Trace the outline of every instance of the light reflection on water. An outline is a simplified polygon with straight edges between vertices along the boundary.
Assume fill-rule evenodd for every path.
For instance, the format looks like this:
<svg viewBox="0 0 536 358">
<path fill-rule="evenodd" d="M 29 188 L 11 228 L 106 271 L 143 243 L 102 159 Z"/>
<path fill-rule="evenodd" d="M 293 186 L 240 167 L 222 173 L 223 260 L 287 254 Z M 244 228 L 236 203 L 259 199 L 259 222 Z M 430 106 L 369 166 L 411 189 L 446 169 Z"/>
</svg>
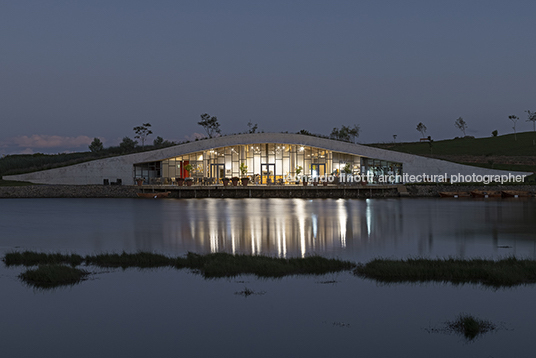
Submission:
<svg viewBox="0 0 536 358">
<path fill-rule="evenodd" d="M 162 356 L 311 357 L 344 356 L 387 357 L 409 356 L 416 357 L 532 357 L 536 348 L 533 337 L 536 329 L 532 315 L 536 288 L 532 285 L 494 291 L 474 285 L 426 284 L 379 285 L 344 272 L 324 277 L 289 277 L 278 280 L 256 279 L 250 276 L 233 279 L 207 280 L 183 270 L 110 270 L 74 287 L 48 292 L 35 292 L 15 279 L 21 268 L 7 268 L 2 265 L 0 272 L 2 319 L 0 325 L 3 355 L 7 357 L 64 357 L 76 352 L 76 357 L 135 357 Z M 257 199 L 239 200 L 202 199 L 198 200 L 38 199 L 22 200 L 0 200 L 0 253 L 22 248 L 46 251 L 70 251 L 84 254 L 105 251 L 126 251 L 149 250 L 173 255 L 187 252 L 239 252 L 287 257 L 315 253 L 361 261 L 378 256 L 436 256 L 495 257 L 513 254 L 535 258 L 536 206 L 535 200 L 507 201 L 418 199 L 348 200 Z M 460 337 L 426 333 L 425 329 L 453 319 L 462 311 L 498 323 L 504 322 L 508 329 L 486 335 L 472 344 L 466 344 Z M 266 291 L 265 295 L 246 298 L 234 294 L 245 286 L 256 291 Z M 337 283 L 319 284 L 323 279 Z"/>
<path fill-rule="evenodd" d="M 282 257 L 291 256 L 303 256 L 314 253 L 333 255 L 342 255 L 349 242 L 354 246 L 364 240 L 369 240 L 373 230 L 380 235 L 398 235 L 396 230 L 400 207 L 388 204 L 379 208 L 387 212 L 374 214 L 371 209 L 372 201 L 324 200 L 287 200 L 283 199 L 263 200 L 252 200 L 199 200 L 187 202 L 184 208 L 180 205 L 164 211 L 164 236 L 181 242 L 186 246 L 194 247 L 194 243 L 199 244 L 196 248 L 206 252 L 216 252 L 223 251 L 235 253 L 266 254 Z M 375 214 L 387 218 L 390 222 L 375 230 L 372 226 L 372 218 Z M 363 237 L 362 232 L 369 232 L 368 237 Z M 187 213 L 180 216 L 179 212 Z"/>
<path fill-rule="evenodd" d="M 301 256 L 316 254 L 363 260 L 378 256 L 454 256 L 465 257 L 476 256 L 495 257 L 515 254 L 524 257 L 536 257 L 536 200 L 494 200 L 404 199 L 331 200 L 323 199 L 218 199 L 176 200 L 96 199 L 0 200 L 0 227 L 3 233 L 2 248 L 19 247 L 40 249 L 99 251 L 132 251 L 145 250 L 176 254 L 188 252 L 223 252 L 272 255 L 280 257 Z"/>
<path fill-rule="evenodd" d="M 484 201 L 414 200 L 301 200 L 276 199 L 266 200 L 207 200 L 188 201 L 184 208 L 181 203 L 170 202 L 162 210 L 163 237 L 191 251 L 266 254 L 282 257 L 291 256 L 302 256 L 315 253 L 324 255 L 365 259 L 374 256 L 412 255 L 425 256 L 443 256 L 448 255 L 464 257 L 471 255 L 497 256 L 514 254 L 526 257 L 534 257 L 535 202 Z"/>
</svg>

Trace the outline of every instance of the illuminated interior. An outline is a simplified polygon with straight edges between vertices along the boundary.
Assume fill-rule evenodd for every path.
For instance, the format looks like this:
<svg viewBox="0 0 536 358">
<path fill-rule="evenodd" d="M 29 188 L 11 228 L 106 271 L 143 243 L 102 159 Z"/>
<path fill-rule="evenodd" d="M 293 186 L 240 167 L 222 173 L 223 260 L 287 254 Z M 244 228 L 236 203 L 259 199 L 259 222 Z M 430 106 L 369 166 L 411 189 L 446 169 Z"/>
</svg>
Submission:
<svg viewBox="0 0 536 358">
<path fill-rule="evenodd" d="M 183 155 L 165 159 L 161 161 L 136 164 L 134 168 L 134 177 L 143 178 L 151 183 L 173 184 L 178 178 L 192 178 L 196 184 L 219 184 L 223 178 L 244 177 L 250 178 L 252 184 L 295 184 L 294 178 L 298 175 L 305 175 L 313 178 L 331 174 L 337 176 L 345 170 L 353 175 L 367 174 L 372 176 L 398 174 L 402 174 L 402 164 L 383 161 L 345 153 L 336 152 L 324 149 L 293 144 L 260 143 L 258 144 L 227 146 Z"/>
</svg>

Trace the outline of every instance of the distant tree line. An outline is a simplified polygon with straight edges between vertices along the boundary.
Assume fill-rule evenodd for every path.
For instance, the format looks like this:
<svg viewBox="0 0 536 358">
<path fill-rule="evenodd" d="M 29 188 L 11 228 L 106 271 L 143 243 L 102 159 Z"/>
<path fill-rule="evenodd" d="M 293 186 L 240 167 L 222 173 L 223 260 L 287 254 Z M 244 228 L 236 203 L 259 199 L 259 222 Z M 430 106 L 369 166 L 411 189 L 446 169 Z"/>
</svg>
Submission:
<svg viewBox="0 0 536 358">
<path fill-rule="evenodd" d="M 99 138 L 94 138 L 89 147 L 89 152 L 83 152 L 52 154 L 25 154 L 7 155 L 0 159 L 0 175 L 12 175 L 66 166 L 97 159 L 127 154 L 153 150 L 176 145 L 176 142 L 165 140 L 159 136 L 155 138 L 152 145 L 145 145 L 148 136 L 152 134 L 150 123 L 145 123 L 140 126 L 134 127 L 135 137 L 141 141 L 143 145 L 139 146 L 137 141 L 125 136 L 120 144 L 116 146 L 105 147 Z"/>
<path fill-rule="evenodd" d="M 147 137 L 153 133 L 150 129 L 151 125 L 150 123 L 145 123 L 140 126 L 133 127 L 135 134 L 134 138 L 139 139 L 142 143 L 141 148 L 138 144 L 138 142 L 127 136 L 123 138 L 121 143 L 117 146 L 111 146 L 105 149 L 102 142 L 99 138 L 95 138 L 89 146 L 90 152 L 100 156 L 128 154 L 137 152 L 157 149 L 178 144 L 164 139 L 158 135 L 151 146 L 146 146 L 145 144 Z"/>
<path fill-rule="evenodd" d="M 462 117 L 458 117 L 454 123 L 456 128 L 462 131 L 464 137 L 466 137 L 466 130 L 468 126 L 464 119 Z M 526 122 L 532 122 L 533 130 L 536 134 L 536 112 L 528 110 L 524 112 L 527 113 L 527 118 Z M 512 123 L 513 127 L 512 128 L 514 132 L 514 138 L 517 142 L 517 123 L 520 118 L 515 115 L 509 115 L 508 118 Z M 417 126 L 416 130 L 421 133 L 421 134 L 424 139 L 427 128 L 421 121 Z M 493 130 L 491 135 L 495 137 L 499 135 L 497 130 Z M 428 139 L 430 140 L 431 138 L 429 135 Z M 396 136 L 394 136 L 394 137 L 396 141 Z"/>
</svg>

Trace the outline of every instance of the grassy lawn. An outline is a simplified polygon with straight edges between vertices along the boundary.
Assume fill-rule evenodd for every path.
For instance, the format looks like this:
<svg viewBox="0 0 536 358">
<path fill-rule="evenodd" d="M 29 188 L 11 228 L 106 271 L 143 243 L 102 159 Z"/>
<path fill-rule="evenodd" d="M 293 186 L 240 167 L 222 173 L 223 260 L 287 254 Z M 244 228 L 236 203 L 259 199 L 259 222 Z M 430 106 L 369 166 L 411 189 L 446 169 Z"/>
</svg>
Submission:
<svg viewBox="0 0 536 358">
<path fill-rule="evenodd" d="M 432 144 L 432 152 L 428 142 L 395 143 L 377 144 L 371 144 L 371 146 L 412 154 L 421 155 L 463 155 L 486 156 L 536 156 L 536 132 L 524 132 L 517 134 L 517 139 L 516 141 L 513 134 L 504 135 L 495 137 L 479 138 L 470 139 L 468 138 L 461 138 L 448 140 L 434 141 Z"/>
</svg>

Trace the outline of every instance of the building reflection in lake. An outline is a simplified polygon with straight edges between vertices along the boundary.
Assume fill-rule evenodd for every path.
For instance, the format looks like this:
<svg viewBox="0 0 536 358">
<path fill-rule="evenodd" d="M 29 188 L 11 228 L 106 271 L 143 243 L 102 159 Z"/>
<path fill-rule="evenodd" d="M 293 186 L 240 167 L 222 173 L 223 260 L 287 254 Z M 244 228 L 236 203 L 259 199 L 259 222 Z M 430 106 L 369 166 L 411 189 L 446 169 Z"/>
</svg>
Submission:
<svg viewBox="0 0 536 358">
<path fill-rule="evenodd" d="M 368 259 L 380 256 L 472 257 L 477 256 L 495 257 L 513 254 L 533 255 L 536 249 L 533 232 L 535 223 L 532 219 L 536 214 L 534 202 L 482 201 L 455 201 L 435 199 L 375 199 L 359 200 L 325 199 L 201 199 L 197 200 L 170 200 L 160 204 L 158 219 L 160 226 L 158 231 L 141 228 L 143 219 L 139 219 L 138 248 L 169 252 L 222 252 L 270 255 L 280 257 L 294 257 L 316 254 L 335 257 L 351 257 L 357 259 Z M 503 250 L 503 246 L 513 246 L 508 250 Z"/>
<path fill-rule="evenodd" d="M 400 207 L 394 199 L 391 205 L 374 206 L 374 200 L 352 200 L 258 199 L 240 200 L 232 199 L 210 200 L 210 199 L 183 201 L 180 215 L 174 210 L 168 210 L 164 216 L 173 216 L 163 218 L 164 237 L 168 240 L 177 240 L 190 251 L 203 252 L 221 252 L 271 255 L 280 257 L 301 256 L 316 254 L 334 253 L 347 249 L 354 249 L 378 239 L 375 234 L 380 229 L 382 237 L 396 238 L 402 227 Z"/>
</svg>

